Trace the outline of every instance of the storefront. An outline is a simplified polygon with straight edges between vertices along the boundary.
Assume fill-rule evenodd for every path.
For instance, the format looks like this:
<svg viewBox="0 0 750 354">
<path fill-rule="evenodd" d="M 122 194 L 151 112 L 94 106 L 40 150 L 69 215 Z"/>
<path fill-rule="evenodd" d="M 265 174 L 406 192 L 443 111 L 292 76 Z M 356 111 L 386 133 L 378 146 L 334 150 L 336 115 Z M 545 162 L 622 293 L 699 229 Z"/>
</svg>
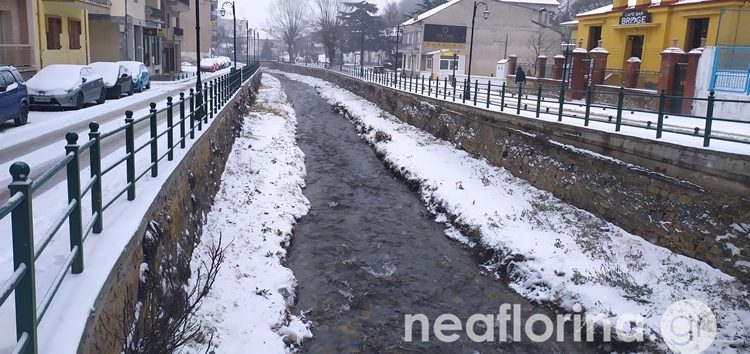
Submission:
<svg viewBox="0 0 750 354">
<path fill-rule="evenodd" d="M 706 45 L 713 46 L 720 35 L 719 30 L 722 9 L 733 8 L 750 8 L 750 4 L 744 1 L 704 0 L 650 2 L 646 0 L 614 0 L 613 4 L 577 15 L 578 22 L 577 39 L 588 51 L 598 46 L 598 41 L 602 39 L 602 47 L 606 48 L 610 54 L 607 63 L 607 69 L 624 69 L 628 59 L 634 56 L 642 60 L 640 70 L 658 72 L 661 64 L 661 52 L 666 48 L 671 47 L 676 39 L 677 47 L 687 52 L 702 45 L 702 41 L 706 40 Z M 750 29 L 734 32 L 734 42 L 742 42 L 750 40 Z"/>
</svg>

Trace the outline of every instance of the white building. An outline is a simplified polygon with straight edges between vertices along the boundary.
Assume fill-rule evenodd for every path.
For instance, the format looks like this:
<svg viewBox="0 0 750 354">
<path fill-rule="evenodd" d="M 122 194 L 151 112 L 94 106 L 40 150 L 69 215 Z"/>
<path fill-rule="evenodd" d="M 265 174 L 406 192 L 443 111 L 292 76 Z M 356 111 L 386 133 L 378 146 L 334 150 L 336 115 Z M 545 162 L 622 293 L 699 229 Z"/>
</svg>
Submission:
<svg viewBox="0 0 750 354">
<path fill-rule="evenodd" d="M 559 28 L 550 24 L 551 12 L 556 11 L 559 4 L 556 0 L 484 0 L 489 11 L 488 19 L 484 18 L 485 7 L 480 4 L 476 10 L 476 14 L 472 66 L 472 74 L 487 76 L 494 76 L 497 61 L 510 55 L 518 55 L 518 63 L 533 63 L 538 55 L 553 55 L 558 52 L 562 36 Z M 464 74 L 468 67 L 464 62 L 469 60 L 472 16 L 474 0 L 452 0 L 403 23 L 403 37 L 399 49 L 405 70 L 410 71 L 431 71 L 433 67 L 433 53 L 440 50 L 447 51 L 458 49 L 462 55 L 459 61 L 460 74 Z"/>
</svg>

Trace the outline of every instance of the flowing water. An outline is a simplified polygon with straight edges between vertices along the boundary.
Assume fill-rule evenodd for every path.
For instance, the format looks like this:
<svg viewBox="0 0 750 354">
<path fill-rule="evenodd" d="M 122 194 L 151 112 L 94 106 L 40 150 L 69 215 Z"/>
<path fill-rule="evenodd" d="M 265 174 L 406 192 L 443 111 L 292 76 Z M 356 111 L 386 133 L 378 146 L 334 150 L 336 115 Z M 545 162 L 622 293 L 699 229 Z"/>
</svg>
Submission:
<svg viewBox="0 0 750 354">
<path fill-rule="evenodd" d="M 520 304 L 524 320 L 536 312 L 553 316 L 549 310 L 532 304 L 515 293 L 501 281 L 482 274 L 478 264 L 470 252 L 445 236 L 444 226 L 434 221 L 415 193 L 389 173 L 370 147 L 356 135 L 352 125 L 344 118 L 332 112 L 326 101 L 319 97 L 313 87 L 281 78 L 283 85 L 297 112 L 299 145 L 306 155 L 307 185 L 304 193 L 311 202 L 311 212 L 299 221 L 287 263 L 299 281 L 297 311 L 311 310 L 306 317 L 313 322 L 314 338 L 305 343 L 301 352 L 318 353 L 398 353 L 415 352 L 438 353 L 576 353 L 595 352 L 595 347 L 581 344 L 551 342 L 535 343 L 524 337 L 519 341 L 513 341 L 511 324 L 507 341 L 499 343 L 499 328 L 494 329 L 494 342 L 475 343 L 469 339 L 465 330 L 450 332 L 461 335 L 454 343 L 439 342 L 431 330 L 428 342 L 421 342 L 421 325 L 414 325 L 412 342 L 405 341 L 404 314 L 426 314 L 431 328 L 438 315 L 448 313 L 458 316 L 464 325 L 471 314 L 497 314 L 500 304 Z M 481 334 L 488 329 L 475 326 L 476 332 Z"/>
</svg>

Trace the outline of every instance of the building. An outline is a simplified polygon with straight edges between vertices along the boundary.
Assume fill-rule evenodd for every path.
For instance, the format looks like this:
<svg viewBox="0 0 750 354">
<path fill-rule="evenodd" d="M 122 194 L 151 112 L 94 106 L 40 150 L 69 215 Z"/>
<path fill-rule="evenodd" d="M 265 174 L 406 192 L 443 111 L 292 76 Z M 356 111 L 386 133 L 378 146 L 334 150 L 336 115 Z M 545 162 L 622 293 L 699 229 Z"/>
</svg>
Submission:
<svg viewBox="0 0 750 354">
<path fill-rule="evenodd" d="M 614 0 L 613 4 L 577 15 L 577 42 L 582 43 L 585 49 L 590 50 L 598 46 L 598 41 L 602 40 L 602 46 L 609 51 L 607 69 L 625 69 L 628 59 L 635 57 L 641 60 L 640 71 L 659 72 L 661 65 L 661 52 L 667 47 L 675 47 L 687 52 L 703 46 L 702 39 L 706 46 L 715 46 L 719 38 L 720 16 L 723 10 L 734 8 L 750 9 L 750 5 L 747 1 L 717 0 Z M 725 18 L 725 25 L 732 21 L 742 28 L 734 27 L 726 30 L 728 36 L 731 32 L 733 43 L 744 42 L 750 43 L 750 21 L 733 21 Z"/>
<path fill-rule="evenodd" d="M 201 30 L 200 35 L 201 48 L 200 53 L 201 58 L 210 57 L 211 53 L 212 34 L 214 25 L 213 24 L 218 18 L 217 10 L 218 4 L 218 0 L 200 0 L 196 1 L 191 1 L 189 11 L 180 13 L 180 22 L 186 33 L 182 40 L 182 47 L 181 49 L 183 61 L 187 61 L 196 64 L 198 64 L 196 42 L 196 34 L 195 29 L 196 25 L 195 6 L 199 2 L 200 26 Z"/>
<path fill-rule="evenodd" d="M 11 65 L 16 67 L 25 75 L 29 75 L 39 69 L 38 55 L 39 49 L 37 43 L 36 28 L 35 3 L 24 0 L 4 0 L 0 2 L 0 65 Z"/>
<path fill-rule="evenodd" d="M 92 51 L 91 56 L 92 61 L 107 61 L 132 60 L 144 62 L 152 73 L 157 74 L 179 71 L 181 59 L 181 42 L 184 35 L 184 31 L 180 24 L 180 14 L 190 9 L 189 0 L 125 0 L 112 2 L 111 13 L 105 15 L 99 14 L 90 14 Z"/>
<path fill-rule="evenodd" d="M 485 0 L 490 12 L 486 20 L 483 15 L 484 7 L 480 6 L 477 10 L 474 39 L 472 66 L 472 73 L 478 75 L 495 76 L 497 61 L 512 54 L 518 56 L 520 63 L 534 63 L 538 56 L 557 53 L 562 36 L 559 28 L 550 24 L 551 13 L 556 10 L 559 4 L 556 0 Z M 459 49 L 461 60 L 468 60 L 474 0 L 451 0 L 402 24 L 403 36 L 399 49 L 406 70 L 416 71 L 429 70 L 433 67 L 432 58 L 435 51 Z M 468 65 L 460 62 L 459 67 L 468 69 Z"/>
</svg>

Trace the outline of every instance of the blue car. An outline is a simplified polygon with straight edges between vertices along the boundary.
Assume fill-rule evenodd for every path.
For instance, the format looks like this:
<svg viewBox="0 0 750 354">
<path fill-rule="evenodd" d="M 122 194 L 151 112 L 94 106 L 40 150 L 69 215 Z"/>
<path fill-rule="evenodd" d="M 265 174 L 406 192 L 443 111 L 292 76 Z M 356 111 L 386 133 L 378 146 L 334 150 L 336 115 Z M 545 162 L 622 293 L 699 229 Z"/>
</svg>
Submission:
<svg viewBox="0 0 750 354">
<path fill-rule="evenodd" d="M 17 126 L 25 125 L 28 121 L 29 105 L 27 87 L 22 77 L 16 68 L 8 66 L 0 66 L 0 122 L 13 120 Z"/>
<path fill-rule="evenodd" d="M 151 83 L 150 74 L 147 68 L 144 63 L 135 61 L 120 61 L 116 63 L 125 66 L 128 70 L 132 76 L 133 80 L 133 87 L 135 92 L 141 92 L 146 89 L 150 89 Z"/>
</svg>

